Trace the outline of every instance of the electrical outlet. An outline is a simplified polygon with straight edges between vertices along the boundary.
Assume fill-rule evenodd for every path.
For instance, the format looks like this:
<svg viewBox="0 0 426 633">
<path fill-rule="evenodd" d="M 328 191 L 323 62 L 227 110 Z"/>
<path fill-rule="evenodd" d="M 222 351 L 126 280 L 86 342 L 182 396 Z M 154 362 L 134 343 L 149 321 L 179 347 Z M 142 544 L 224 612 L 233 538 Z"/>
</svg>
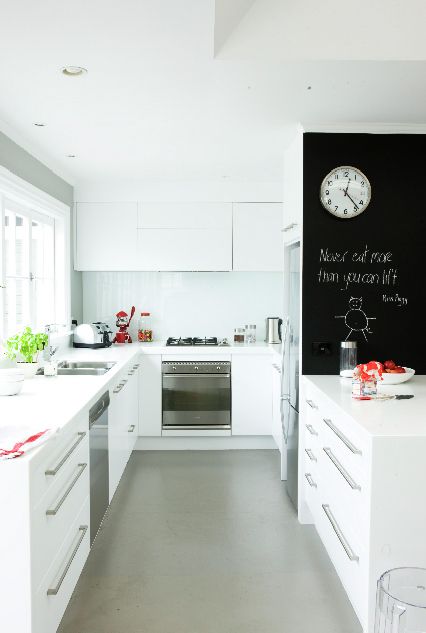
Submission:
<svg viewBox="0 0 426 633">
<path fill-rule="evenodd" d="M 312 345 L 312 354 L 316 356 L 330 356 L 332 353 L 332 346 L 330 342 L 313 342 Z"/>
</svg>

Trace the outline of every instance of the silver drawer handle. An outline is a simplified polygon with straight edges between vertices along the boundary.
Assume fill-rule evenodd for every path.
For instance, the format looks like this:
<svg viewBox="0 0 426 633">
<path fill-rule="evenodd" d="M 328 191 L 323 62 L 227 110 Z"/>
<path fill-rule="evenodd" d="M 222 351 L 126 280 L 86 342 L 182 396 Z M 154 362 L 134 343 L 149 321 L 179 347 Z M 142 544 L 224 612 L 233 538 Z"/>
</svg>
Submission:
<svg viewBox="0 0 426 633">
<path fill-rule="evenodd" d="M 79 527 L 79 532 L 81 532 L 78 539 L 77 543 L 60 577 L 56 586 L 47 590 L 47 595 L 57 595 L 69 569 L 76 555 L 81 544 L 88 529 L 88 525 L 84 525 Z"/>
<path fill-rule="evenodd" d="M 362 452 L 351 443 L 345 436 L 333 423 L 330 419 L 324 417 L 323 422 L 333 431 L 352 453 L 362 455 Z"/>
<path fill-rule="evenodd" d="M 305 425 L 307 429 L 311 435 L 318 436 L 318 434 L 311 424 L 306 424 L 308 425 Z"/>
<path fill-rule="evenodd" d="M 121 384 L 122 386 L 123 388 L 124 386 L 128 381 L 127 379 L 123 379 Z"/>
<path fill-rule="evenodd" d="M 305 451 L 308 456 L 310 460 L 316 462 L 317 460 L 317 459 L 313 453 L 311 449 L 305 449 Z"/>
<path fill-rule="evenodd" d="M 297 223 L 290 223 L 290 224 L 283 228 L 282 231 L 283 232 L 287 232 L 292 229 L 298 225 Z"/>
<path fill-rule="evenodd" d="M 361 486 L 356 483 L 338 460 L 333 453 L 330 448 L 325 447 L 323 450 L 344 478 L 349 485 L 353 490 L 361 490 Z"/>
<path fill-rule="evenodd" d="M 129 376 L 134 374 L 136 372 L 133 370 L 129 371 L 128 374 Z"/>
<path fill-rule="evenodd" d="M 205 374 L 189 373 L 171 374 L 167 374 L 163 373 L 162 375 L 164 379 L 170 379 L 170 378 L 174 379 L 185 378 L 203 378 L 203 379 L 207 378 L 211 379 L 230 378 L 231 374 L 227 373 L 223 374 Z"/>
<path fill-rule="evenodd" d="M 45 475 L 50 476 L 55 476 L 71 455 L 86 435 L 86 432 L 78 432 L 78 438 L 69 450 L 60 461 L 53 469 L 49 469 L 45 471 Z"/>
<path fill-rule="evenodd" d="M 359 561 L 359 557 L 355 554 L 347 541 L 340 528 L 335 518 L 332 513 L 328 504 L 322 504 L 322 507 L 331 525 L 348 557 L 350 561 Z"/>
<path fill-rule="evenodd" d="M 116 389 L 113 390 L 113 393 L 116 394 L 120 392 L 123 387 L 123 385 L 119 384 L 121 385 L 118 385 Z"/>
<path fill-rule="evenodd" d="M 305 476 L 308 482 L 311 487 L 317 488 L 317 484 L 314 481 L 310 473 L 306 473 Z"/>
<path fill-rule="evenodd" d="M 58 502 L 54 509 L 46 509 L 46 515 L 51 516 L 55 516 L 58 512 L 61 507 L 73 488 L 84 471 L 87 466 L 87 462 L 78 464 L 79 470 L 78 472 L 69 485 L 64 494 Z"/>
<path fill-rule="evenodd" d="M 133 424 L 129 427 L 128 431 L 129 433 L 133 433 L 135 428 L 135 425 Z"/>
<path fill-rule="evenodd" d="M 312 400 L 306 400 L 306 403 L 313 409 L 318 409 L 318 408 Z"/>
<path fill-rule="evenodd" d="M 137 364 L 133 366 L 134 371 L 135 370 L 139 368 L 140 364 Z"/>
<path fill-rule="evenodd" d="M 281 373 L 281 369 L 279 365 L 274 363 L 272 364 L 274 365 L 272 365 L 277 372 L 280 373 Z"/>
</svg>

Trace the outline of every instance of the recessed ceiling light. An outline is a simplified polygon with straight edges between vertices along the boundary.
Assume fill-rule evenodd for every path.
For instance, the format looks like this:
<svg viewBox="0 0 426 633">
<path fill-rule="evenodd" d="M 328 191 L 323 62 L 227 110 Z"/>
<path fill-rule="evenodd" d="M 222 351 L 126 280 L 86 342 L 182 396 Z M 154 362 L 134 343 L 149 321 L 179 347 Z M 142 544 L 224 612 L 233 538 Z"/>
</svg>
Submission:
<svg viewBox="0 0 426 633">
<path fill-rule="evenodd" d="M 76 158 L 76 155 L 72 154 L 68 154 L 67 156 L 66 154 L 66 157 L 71 158 Z"/>
<path fill-rule="evenodd" d="M 45 124 L 40 122 L 35 122 L 34 125 L 38 127 L 45 127 Z"/>
<path fill-rule="evenodd" d="M 80 76 L 87 73 L 87 69 L 77 66 L 64 66 L 61 71 L 64 75 L 72 77 Z"/>
</svg>

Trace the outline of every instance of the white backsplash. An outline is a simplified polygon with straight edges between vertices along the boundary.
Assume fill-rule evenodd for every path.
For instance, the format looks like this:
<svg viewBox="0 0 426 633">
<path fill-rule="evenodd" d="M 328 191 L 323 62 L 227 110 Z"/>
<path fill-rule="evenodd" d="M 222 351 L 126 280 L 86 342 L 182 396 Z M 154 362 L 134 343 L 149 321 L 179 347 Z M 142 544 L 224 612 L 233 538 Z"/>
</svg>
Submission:
<svg viewBox="0 0 426 633">
<path fill-rule="evenodd" d="M 129 313 L 132 305 L 136 305 L 136 312 L 131 328 L 131 334 L 136 335 L 138 317 L 141 311 L 150 312 L 153 318 L 154 339 L 163 340 L 170 336 L 204 336 L 233 337 L 234 328 L 253 323 L 257 326 L 259 342 L 265 338 L 265 318 L 269 316 L 282 316 L 283 302 L 282 273 L 229 272 L 229 273 L 197 272 L 171 273 L 163 272 L 83 272 L 83 322 L 106 321 L 115 329 L 115 315 L 120 309 Z"/>
</svg>

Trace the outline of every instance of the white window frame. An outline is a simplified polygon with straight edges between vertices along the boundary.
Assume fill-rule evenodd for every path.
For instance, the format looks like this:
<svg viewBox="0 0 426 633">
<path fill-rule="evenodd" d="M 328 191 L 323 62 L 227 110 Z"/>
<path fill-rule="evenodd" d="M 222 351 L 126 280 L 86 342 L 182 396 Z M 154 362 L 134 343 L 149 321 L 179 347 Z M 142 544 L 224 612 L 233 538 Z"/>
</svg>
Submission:
<svg viewBox="0 0 426 633">
<path fill-rule="evenodd" d="M 0 254 L 0 337 L 4 336 L 4 296 L 3 292 L 5 265 L 4 240 L 5 204 L 10 201 L 13 206 L 17 206 L 24 214 L 28 213 L 31 217 L 43 216 L 39 219 L 48 218 L 54 223 L 55 233 L 55 323 L 66 325 L 66 331 L 70 331 L 71 313 L 71 294 L 70 239 L 70 217 L 71 211 L 70 207 L 12 173 L 0 165 Z M 59 305 L 59 297 L 62 297 Z"/>
</svg>

